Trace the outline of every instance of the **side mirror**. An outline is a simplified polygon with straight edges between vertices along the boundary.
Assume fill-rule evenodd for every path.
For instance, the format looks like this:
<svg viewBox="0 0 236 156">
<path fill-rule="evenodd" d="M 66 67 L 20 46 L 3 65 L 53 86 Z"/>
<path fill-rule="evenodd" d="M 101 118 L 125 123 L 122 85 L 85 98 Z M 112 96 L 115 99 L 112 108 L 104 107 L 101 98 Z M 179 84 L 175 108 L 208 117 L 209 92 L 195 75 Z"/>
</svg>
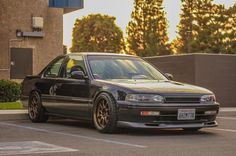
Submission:
<svg viewBox="0 0 236 156">
<path fill-rule="evenodd" d="M 167 77 L 168 80 L 173 80 L 173 75 L 169 73 L 166 73 L 164 74 L 166 78 Z"/>
<path fill-rule="evenodd" d="M 76 79 L 86 79 L 87 78 L 82 71 L 73 71 L 71 74 L 71 78 Z"/>
</svg>

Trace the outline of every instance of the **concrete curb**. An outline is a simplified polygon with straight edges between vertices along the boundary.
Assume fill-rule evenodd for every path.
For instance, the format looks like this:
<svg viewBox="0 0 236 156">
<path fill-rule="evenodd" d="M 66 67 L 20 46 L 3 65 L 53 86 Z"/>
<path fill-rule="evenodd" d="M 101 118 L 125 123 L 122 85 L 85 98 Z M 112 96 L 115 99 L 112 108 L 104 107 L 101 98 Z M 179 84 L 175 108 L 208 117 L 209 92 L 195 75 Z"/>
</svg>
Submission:
<svg viewBox="0 0 236 156">
<path fill-rule="evenodd" d="M 28 119 L 28 110 L 24 109 L 22 110 L 0 110 L 0 121 L 6 121 L 19 120 L 23 120 Z M 236 107 L 232 107 L 228 108 L 220 108 L 219 115 L 217 116 L 236 116 Z"/>
<path fill-rule="evenodd" d="M 23 120 L 28 119 L 28 110 L 22 109 L 24 110 L 0 110 L 0 121 L 4 121 L 19 120 Z"/>
<path fill-rule="evenodd" d="M 222 107 L 224 108 L 220 108 L 219 115 L 220 116 L 236 116 L 236 107 Z"/>
</svg>

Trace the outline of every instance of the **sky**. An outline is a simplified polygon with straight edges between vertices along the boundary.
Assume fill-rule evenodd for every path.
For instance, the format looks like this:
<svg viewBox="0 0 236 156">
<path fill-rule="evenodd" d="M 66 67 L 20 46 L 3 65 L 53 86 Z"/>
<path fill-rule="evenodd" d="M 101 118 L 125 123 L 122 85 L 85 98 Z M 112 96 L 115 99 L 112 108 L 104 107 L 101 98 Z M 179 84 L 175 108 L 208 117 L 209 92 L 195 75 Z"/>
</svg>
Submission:
<svg viewBox="0 0 236 156">
<path fill-rule="evenodd" d="M 81 19 L 84 16 L 86 16 L 93 13 L 94 14 L 98 13 L 105 14 L 116 17 L 116 23 L 123 31 L 125 36 L 126 30 L 126 25 L 127 27 L 129 20 L 130 22 L 130 16 L 133 9 L 133 1 L 135 0 L 84 0 L 84 8 L 64 15 L 64 32 L 63 36 L 64 44 L 65 46 L 66 44 L 69 49 L 71 47 L 72 35 L 72 30 L 76 19 L 79 18 Z M 181 0 L 164 0 L 164 8 L 167 14 L 167 19 L 169 22 L 169 26 L 168 31 L 169 39 L 172 40 L 176 37 L 177 33 L 177 26 L 179 22 L 179 16 L 181 8 Z M 215 3 L 220 4 L 224 4 L 227 8 L 235 3 L 236 3 L 236 0 L 214 0 Z"/>
</svg>

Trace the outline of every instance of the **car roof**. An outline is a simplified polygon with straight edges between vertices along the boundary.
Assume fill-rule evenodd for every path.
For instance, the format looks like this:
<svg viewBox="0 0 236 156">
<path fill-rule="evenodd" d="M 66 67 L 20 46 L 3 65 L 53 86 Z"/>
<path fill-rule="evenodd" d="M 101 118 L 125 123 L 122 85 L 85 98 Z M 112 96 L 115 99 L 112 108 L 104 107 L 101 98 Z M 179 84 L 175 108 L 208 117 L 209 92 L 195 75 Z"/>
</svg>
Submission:
<svg viewBox="0 0 236 156">
<path fill-rule="evenodd" d="M 138 57 L 134 55 L 123 54 L 113 53 L 98 52 L 74 52 L 72 53 L 66 54 L 67 56 L 76 55 L 86 55 L 87 56 L 92 55 L 95 56 L 93 55 L 102 56 L 119 56 L 134 57 Z"/>
</svg>

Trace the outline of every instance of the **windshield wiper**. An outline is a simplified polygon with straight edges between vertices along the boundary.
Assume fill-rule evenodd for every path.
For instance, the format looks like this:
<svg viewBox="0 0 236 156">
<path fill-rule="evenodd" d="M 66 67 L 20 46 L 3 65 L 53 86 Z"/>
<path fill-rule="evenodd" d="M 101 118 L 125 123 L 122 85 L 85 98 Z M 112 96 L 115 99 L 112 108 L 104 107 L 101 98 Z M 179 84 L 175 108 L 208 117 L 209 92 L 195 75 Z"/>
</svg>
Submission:
<svg viewBox="0 0 236 156">
<path fill-rule="evenodd" d="M 144 75 L 136 75 L 132 76 L 132 79 L 148 79 L 148 77 Z"/>
</svg>

